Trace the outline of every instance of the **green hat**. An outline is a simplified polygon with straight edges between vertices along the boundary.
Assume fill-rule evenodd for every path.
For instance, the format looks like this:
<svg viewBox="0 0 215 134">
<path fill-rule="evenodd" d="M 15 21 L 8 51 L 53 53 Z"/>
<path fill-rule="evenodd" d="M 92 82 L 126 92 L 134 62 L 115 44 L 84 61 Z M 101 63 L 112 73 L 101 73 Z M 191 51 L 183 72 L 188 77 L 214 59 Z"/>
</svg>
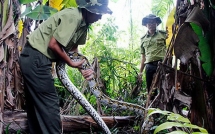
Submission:
<svg viewBox="0 0 215 134">
<path fill-rule="evenodd" d="M 142 19 L 142 25 L 145 26 L 146 26 L 146 25 L 149 19 L 150 20 L 156 20 L 158 25 L 162 22 L 159 16 L 158 18 L 156 15 L 150 14 L 146 16 Z"/>
<path fill-rule="evenodd" d="M 109 0 L 76 0 L 76 2 L 78 6 L 78 7 L 83 8 L 84 8 L 90 12 L 92 13 L 99 14 L 112 14 L 112 11 L 108 8 L 108 4 Z"/>
</svg>

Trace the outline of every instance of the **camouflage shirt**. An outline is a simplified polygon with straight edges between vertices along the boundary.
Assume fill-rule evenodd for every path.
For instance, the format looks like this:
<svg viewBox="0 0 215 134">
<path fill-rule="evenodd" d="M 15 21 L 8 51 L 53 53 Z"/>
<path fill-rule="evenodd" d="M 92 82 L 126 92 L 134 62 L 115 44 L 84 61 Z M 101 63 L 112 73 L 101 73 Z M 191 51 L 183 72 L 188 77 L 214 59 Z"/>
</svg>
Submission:
<svg viewBox="0 0 215 134">
<path fill-rule="evenodd" d="M 83 21 L 82 12 L 81 14 L 81 9 L 77 8 L 67 8 L 55 14 L 50 17 L 45 21 L 34 31 L 29 35 L 28 34 L 27 38 L 32 47 L 36 49 L 45 55 L 49 58 L 53 60 L 57 59 L 56 55 L 48 48 L 49 43 L 51 38 L 54 37 L 62 46 L 67 53 L 71 48 L 76 46 L 77 45 L 85 44 L 86 40 L 87 32 L 87 27 L 85 21 Z"/>
<path fill-rule="evenodd" d="M 158 32 L 157 30 L 153 36 L 150 36 L 148 33 L 141 38 L 141 54 L 144 54 L 146 59 L 145 63 L 154 62 L 152 61 L 162 60 L 164 58 L 166 51 L 166 32 L 158 30 Z"/>
</svg>

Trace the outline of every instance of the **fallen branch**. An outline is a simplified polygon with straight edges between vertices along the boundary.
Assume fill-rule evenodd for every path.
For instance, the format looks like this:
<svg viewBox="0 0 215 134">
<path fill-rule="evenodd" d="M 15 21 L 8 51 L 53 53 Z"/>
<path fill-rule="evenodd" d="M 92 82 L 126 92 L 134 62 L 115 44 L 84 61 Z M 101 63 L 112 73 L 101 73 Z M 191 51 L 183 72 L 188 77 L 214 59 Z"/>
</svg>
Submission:
<svg viewBox="0 0 215 134">
<path fill-rule="evenodd" d="M 94 131 L 101 131 L 101 127 L 100 129 L 99 127 L 90 116 L 77 116 L 61 115 L 61 117 L 63 128 L 63 132 L 88 132 L 93 128 Z M 27 115 L 25 111 L 5 111 L 3 114 L 3 121 L 1 121 L 4 127 L 4 131 L 8 128 L 9 133 L 13 133 L 18 131 L 25 132 L 27 133 L 28 131 L 27 119 Z M 135 117 L 133 116 L 103 116 L 102 118 L 109 128 L 117 127 L 121 127 L 130 125 L 134 125 Z"/>
</svg>

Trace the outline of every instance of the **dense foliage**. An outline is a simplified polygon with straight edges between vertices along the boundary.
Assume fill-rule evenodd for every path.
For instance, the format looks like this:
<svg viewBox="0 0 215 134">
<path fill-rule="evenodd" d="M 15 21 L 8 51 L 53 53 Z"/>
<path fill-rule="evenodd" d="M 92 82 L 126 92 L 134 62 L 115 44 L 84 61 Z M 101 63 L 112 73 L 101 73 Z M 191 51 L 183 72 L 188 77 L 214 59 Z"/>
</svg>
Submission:
<svg viewBox="0 0 215 134">
<path fill-rule="evenodd" d="M 109 96 L 114 99 L 122 100 L 128 102 L 137 103 L 137 99 L 139 99 L 144 96 L 137 96 L 140 98 L 132 98 L 131 91 L 136 86 L 137 82 L 137 74 L 139 70 L 138 66 L 140 59 L 139 45 L 137 45 L 135 50 L 131 51 L 130 49 L 124 48 L 117 46 L 117 40 L 122 36 L 124 32 L 118 31 L 117 27 L 114 23 L 114 20 L 110 18 L 104 25 L 97 23 L 89 29 L 89 38 L 86 45 L 81 47 L 80 50 L 85 56 L 87 56 L 90 61 L 93 62 L 94 58 L 97 58 L 99 64 L 101 76 L 100 78 L 104 86 L 103 91 Z M 80 89 L 85 90 L 87 84 L 83 82 L 83 79 L 77 71 L 77 70 L 68 67 L 67 70 L 68 70 L 71 81 L 75 83 Z M 96 100 L 94 96 L 88 95 L 91 93 L 87 89 L 86 95 L 92 104 L 96 105 Z M 143 83 L 142 92 L 146 91 L 144 89 L 145 85 Z"/>
</svg>

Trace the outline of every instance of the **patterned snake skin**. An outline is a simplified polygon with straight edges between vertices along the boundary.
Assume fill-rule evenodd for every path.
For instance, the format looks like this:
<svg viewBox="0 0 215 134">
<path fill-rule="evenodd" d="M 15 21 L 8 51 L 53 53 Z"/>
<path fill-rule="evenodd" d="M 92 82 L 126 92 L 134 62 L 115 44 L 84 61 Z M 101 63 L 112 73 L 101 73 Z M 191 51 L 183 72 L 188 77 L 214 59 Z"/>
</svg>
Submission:
<svg viewBox="0 0 215 134">
<path fill-rule="evenodd" d="M 82 94 L 73 84 L 69 79 L 66 72 L 65 67 L 65 63 L 63 62 L 58 62 L 56 65 L 56 70 L 58 77 L 62 83 L 65 87 L 80 104 L 88 113 L 103 130 L 106 134 L 111 134 L 110 130 L 109 129 L 100 116 L 87 100 L 85 98 Z M 90 90 L 103 105 L 111 107 L 118 110 L 129 110 L 134 112 L 138 114 L 139 115 L 143 116 L 144 114 L 145 109 L 139 105 L 134 104 L 125 102 L 119 101 L 112 99 L 107 96 L 101 91 L 100 90 L 95 77 L 97 76 L 93 75 L 92 74 L 92 79 L 88 81 L 90 89 Z M 68 53 L 68 54 L 72 61 L 79 61 L 83 59 L 85 59 L 85 63 L 83 63 L 82 67 L 83 69 L 87 69 L 92 68 L 86 57 L 85 57 L 79 53 L 73 52 Z"/>
</svg>

